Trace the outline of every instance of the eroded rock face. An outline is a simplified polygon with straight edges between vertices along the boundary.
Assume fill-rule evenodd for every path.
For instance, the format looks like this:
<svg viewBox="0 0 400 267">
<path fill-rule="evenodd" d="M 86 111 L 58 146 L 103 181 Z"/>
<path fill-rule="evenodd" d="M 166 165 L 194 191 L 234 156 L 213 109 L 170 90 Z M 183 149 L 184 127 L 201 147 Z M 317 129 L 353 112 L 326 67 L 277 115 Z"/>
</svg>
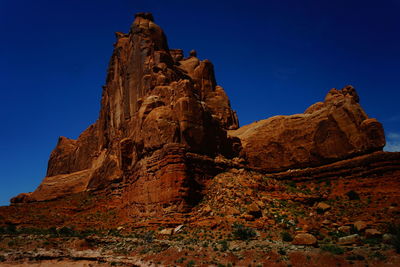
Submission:
<svg viewBox="0 0 400 267">
<path fill-rule="evenodd" d="M 382 125 L 377 121 L 368 117 L 359 104 L 359 98 L 353 87 L 349 86 L 340 90 L 332 89 L 326 97 L 325 101 L 314 104 L 302 114 L 274 117 L 239 128 L 238 119 L 223 88 L 217 85 L 212 64 L 209 60 L 200 60 L 193 49 L 186 58 L 181 49 L 169 49 L 165 35 L 149 13 L 138 13 L 128 34 L 117 32 L 114 47 L 102 96 L 99 119 L 79 136 L 77 140 L 60 137 L 57 145 L 49 159 L 47 175 L 39 187 L 32 193 L 23 193 L 12 199 L 12 203 L 36 202 L 62 198 L 67 195 L 88 191 L 99 191 L 112 194 L 128 215 L 161 213 L 167 206 L 169 211 L 184 211 L 200 201 L 203 187 L 209 179 L 229 168 L 250 168 L 266 171 L 276 171 L 315 166 L 382 149 L 385 143 Z"/>
<path fill-rule="evenodd" d="M 109 65 L 106 83 L 103 89 L 99 119 L 75 140 L 61 137 L 49 160 L 47 176 L 35 192 L 14 198 L 13 202 L 39 201 L 58 198 L 68 194 L 84 191 L 102 189 L 113 183 L 118 183 L 127 207 L 144 212 L 168 205 L 175 205 L 181 209 L 187 206 L 187 202 L 193 200 L 192 192 L 197 182 L 193 177 L 207 175 L 187 161 L 186 153 L 200 154 L 211 159 L 218 155 L 231 158 L 238 154 L 237 139 L 227 137 L 226 129 L 238 129 L 238 120 L 222 87 L 217 86 L 211 61 L 197 59 L 197 53 L 192 51 L 188 58 L 184 58 L 183 51 L 178 49 L 170 50 L 164 33 L 160 27 L 154 23 L 153 16 L 148 13 L 137 13 L 128 35 L 118 32 L 113 54 Z"/>
<path fill-rule="evenodd" d="M 380 150 L 385 146 L 385 138 L 382 125 L 375 119 L 369 118 L 359 104 L 359 96 L 351 85 L 340 90 L 332 89 L 327 95 L 324 102 L 319 102 L 311 106 L 302 114 L 287 116 L 277 116 L 250 124 L 230 132 L 230 135 L 240 138 L 243 146 L 243 152 L 251 167 L 271 171 L 278 171 L 293 168 L 300 168 L 320 165 L 357 155 L 369 153 Z"/>
</svg>

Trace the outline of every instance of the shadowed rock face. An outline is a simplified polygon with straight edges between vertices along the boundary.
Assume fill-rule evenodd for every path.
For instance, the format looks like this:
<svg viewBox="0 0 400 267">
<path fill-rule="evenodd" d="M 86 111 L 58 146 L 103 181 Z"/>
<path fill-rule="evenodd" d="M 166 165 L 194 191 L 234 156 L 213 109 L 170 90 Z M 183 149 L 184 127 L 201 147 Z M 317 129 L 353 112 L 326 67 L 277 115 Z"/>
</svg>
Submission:
<svg viewBox="0 0 400 267">
<path fill-rule="evenodd" d="M 332 89 L 327 95 L 324 102 L 319 102 L 311 106 L 302 114 L 287 116 L 277 116 L 250 124 L 230 132 L 230 135 L 240 138 L 243 145 L 243 152 L 246 156 L 251 167 L 271 171 L 277 171 L 292 168 L 301 168 L 320 165 L 357 155 L 364 154 L 380 150 L 385 146 L 385 138 L 382 125 L 375 119 L 369 118 L 359 104 L 359 99 L 358 95 L 353 87 L 348 86 L 340 90 Z"/>
<path fill-rule="evenodd" d="M 181 49 L 169 49 L 166 38 L 161 28 L 154 23 L 152 14 L 138 13 L 128 34 L 116 32 L 116 41 L 109 66 L 105 85 L 103 89 L 99 119 L 79 136 L 77 140 L 61 137 L 49 160 L 47 174 L 40 186 L 32 193 L 21 194 L 11 200 L 12 203 L 44 201 L 63 197 L 67 195 L 87 191 L 110 190 L 123 204 L 123 208 L 130 214 L 157 213 L 167 206 L 170 211 L 185 211 L 200 199 L 202 188 L 206 180 L 225 170 L 228 166 L 247 167 L 241 164 L 247 160 L 250 168 L 273 171 L 319 165 L 356 155 L 381 150 L 385 143 L 382 125 L 374 119 L 369 119 L 358 103 L 358 96 L 353 87 L 347 87 L 341 90 L 331 89 L 324 102 L 313 104 L 304 114 L 288 116 L 278 116 L 251 124 L 238 129 L 238 120 L 222 87 L 217 85 L 212 64 L 209 60 L 200 60 L 194 50 L 185 58 Z"/>
</svg>

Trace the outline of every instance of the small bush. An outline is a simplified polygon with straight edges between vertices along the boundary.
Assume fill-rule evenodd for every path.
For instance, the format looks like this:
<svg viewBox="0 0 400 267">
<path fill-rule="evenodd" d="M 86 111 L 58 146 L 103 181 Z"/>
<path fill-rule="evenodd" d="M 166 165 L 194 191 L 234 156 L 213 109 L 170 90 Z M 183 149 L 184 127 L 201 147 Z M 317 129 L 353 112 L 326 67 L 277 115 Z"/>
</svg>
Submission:
<svg viewBox="0 0 400 267">
<path fill-rule="evenodd" d="M 227 241 L 228 240 L 223 240 L 219 242 L 220 246 L 221 244 L 220 251 L 224 252 L 228 250 L 229 249 L 229 245 Z"/>
<path fill-rule="evenodd" d="M 353 190 L 350 191 L 345 194 L 348 196 L 349 200 L 360 200 L 360 197 L 358 193 Z"/>
<path fill-rule="evenodd" d="M 187 264 L 186 266 L 188 267 L 192 267 L 195 266 L 195 261 L 194 260 L 190 260 Z"/>
<path fill-rule="evenodd" d="M 61 236 L 71 237 L 76 235 L 76 232 L 71 228 L 65 226 L 63 227 L 62 228 L 58 230 L 58 234 Z"/>
<path fill-rule="evenodd" d="M 337 239 L 341 237 L 347 236 L 349 234 L 338 231 L 331 231 L 327 233 L 329 234 L 328 235 L 336 239 Z"/>
<path fill-rule="evenodd" d="M 375 258 L 381 261 L 385 261 L 387 258 L 387 257 L 378 251 L 374 253 L 369 257 L 374 258 Z"/>
<path fill-rule="evenodd" d="M 278 249 L 278 253 L 281 255 L 286 255 L 287 254 L 285 249 L 281 247 L 281 248 Z"/>
<path fill-rule="evenodd" d="M 16 234 L 17 232 L 16 226 L 13 224 L 8 224 L 5 230 L 5 233 L 8 234 Z"/>
<path fill-rule="evenodd" d="M 347 260 L 352 261 L 361 261 L 365 260 L 365 257 L 361 255 L 357 254 L 352 254 L 354 255 L 350 255 L 346 257 Z"/>
<path fill-rule="evenodd" d="M 393 235 L 391 242 L 395 249 L 397 253 L 400 253 L 400 224 L 395 224 L 391 223 L 393 224 L 389 224 L 388 228 L 388 232 Z"/>
<path fill-rule="evenodd" d="M 154 231 L 149 231 L 145 233 L 143 237 L 144 241 L 146 241 L 148 243 L 152 243 L 154 239 Z"/>
<path fill-rule="evenodd" d="M 333 253 L 331 254 L 339 255 L 344 253 L 344 250 L 342 248 L 335 245 L 323 245 L 322 247 L 321 245 L 321 250 L 329 252 Z"/>
<path fill-rule="evenodd" d="M 364 245 L 365 244 L 368 244 L 374 246 L 379 244 L 382 243 L 382 239 L 380 238 L 374 237 L 370 237 L 363 240 Z"/>
<path fill-rule="evenodd" d="M 183 257 L 179 258 L 177 261 L 176 259 L 176 263 L 182 263 L 187 260 L 186 259 L 185 257 Z"/>
<path fill-rule="evenodd" d="M 324 214 L 324 210 L 320 208 L 317 208 L 316 210 L 317 214 L 321 214 L 319 215 Z"/>
<path fill-rule="evenodd" d="M 293 238 L 290 233 L 286 232 L 283 232 L 281 233 L 282 241 L 289 242 L 293 241 Z"/>
<path fill-rule="evenodd" d="M 49 234 L 49 230 L 45 229 L 35 228 L 20 228 L 18 232 L 22 234 L 37 235 L 44 235 Z"/>
<path fill-rule="evenodd" d="M 247 227 L 242 224 L 238 223 L 234 223 L 233 227 L 232 225 L 233 230 L 232 235 L 237 239 L 244 240 L 248 240 L 255 237 L 256 235 L 256 234 L 255 230 L 249 227 Z"/>
</svg>

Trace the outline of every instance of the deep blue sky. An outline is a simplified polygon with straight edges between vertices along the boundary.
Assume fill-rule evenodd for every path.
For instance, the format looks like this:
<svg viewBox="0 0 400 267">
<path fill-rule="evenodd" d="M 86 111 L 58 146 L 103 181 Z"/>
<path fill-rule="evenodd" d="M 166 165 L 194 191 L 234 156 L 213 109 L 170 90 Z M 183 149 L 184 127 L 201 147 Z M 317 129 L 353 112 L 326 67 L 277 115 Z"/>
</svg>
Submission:
<svg viewBox="0 0 400 267">
<path fill-rule="evenodd" d="M 208 58 L 214 63 L 218 82 L 229 94 L 233 108 L 238 112 L 241 125 L 275 115 L 301 113 L 310 105 L 322 99 L 331 87 L 341 88 L 348 84 L 354 85 L 359 93 L 362 105 L 368 114 L 383 123 L 390 143 L 389 149 L 400 149 L 400 110 L 398 106 L 400 95 L 400 0 L 362 1 L 323 0 L 229 1 L 174 1 L 70 0 L 66 1 L 26 0 L 0 0 L 0 122 L 0 205 L 6 205 L 11 197 L 21 192 L 33 191 L 45 175 L 49 155 L 60 135 L 75 138 L 97 118 L 100 105 L 101 87 L 105 81 L 107 65 L 112 52 L 115 31 L 127 32 L 136 12 L 149 11 L 153 13 L 156 21 L 166 32 L 171 48 L 196 49 L 200 58 Z"/>
</svg>

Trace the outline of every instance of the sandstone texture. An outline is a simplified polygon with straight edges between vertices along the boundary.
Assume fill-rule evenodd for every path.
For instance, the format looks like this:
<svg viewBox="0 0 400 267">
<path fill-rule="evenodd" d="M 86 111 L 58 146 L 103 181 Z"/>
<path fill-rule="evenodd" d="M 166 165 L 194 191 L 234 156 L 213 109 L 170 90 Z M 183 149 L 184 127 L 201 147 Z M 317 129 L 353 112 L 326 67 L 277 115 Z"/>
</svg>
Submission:
<svg viewBox="0 0 400 267">
<path fill-rule="evenodd" d="M 287 116 L 277 116 L 264 120 L 258 121 L 229 132 L 231 136 L 240 138 L 243 146 L 243 153 L 247 159 L 250 167 L 256 168 L 268 171 L 278 171 L 316 166 L 325 164 L 357 155 L 366 154 L 376 151 L 382 150 L 385 144 L 385 138 L 382 125 L 375 119 L 369 118 L 360 105 L 358 94 L 352 86 L 348 86 L 340 90 L 332 89 L 327 95 L 324 102 L 319 102 L 311 106 L 302 114 Z"/>
<path fill-rule="evenodd" d="M 317 244 L 317 240 L 313 235 L 306 233 L 300 233 L 295 236 L 293 242 L 292 240 L 292 244 L 297 245 L 313 245 Z"/>
</svg>

